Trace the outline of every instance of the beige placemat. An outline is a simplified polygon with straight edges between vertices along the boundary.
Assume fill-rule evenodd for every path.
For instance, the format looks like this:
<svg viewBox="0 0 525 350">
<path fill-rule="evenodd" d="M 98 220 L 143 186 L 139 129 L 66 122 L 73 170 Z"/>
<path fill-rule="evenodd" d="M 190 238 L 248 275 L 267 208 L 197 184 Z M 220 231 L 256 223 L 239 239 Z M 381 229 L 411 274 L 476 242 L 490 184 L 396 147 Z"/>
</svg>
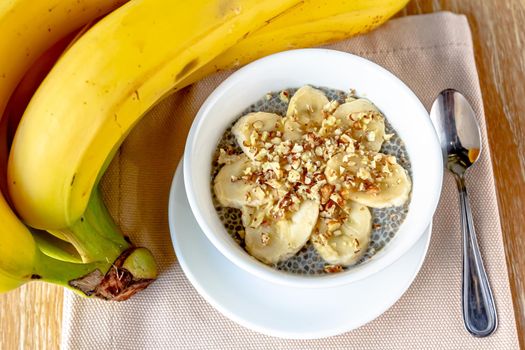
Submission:
<svg viewBox="0 0 525 350">
<path fill-rule="evenodd" d="M 428 109 L 439 91 L 445 88 L 455 88 L 464 93 L 472 103 L 483 129 L 483 152 L 479 163 L 469 175 L 473 211 L 482 250 L 498 308 L 499 328 L 492 337 L 477 340 L 464 330 L 460 309 L 460 279 L 461 273 L 459 215 L 455 184 L 450 176 L 446 175 L 442 198 L 434 222 L 434 231 L 428 257 L 414 284 L 394 306 L 380 317 L 361 328 L 336 337 L 309 341 L 285 340 L 265 336 L 246 329 L 230 321 L 215 310 L 201 298 L 185 277 L 176 260 L 169 236 L 167 206 L 169 189 L 174 171 L 182 153 L 186 136 L 193 117 L 206 97 L 228 74 L 224 73 L 209 78 L 159 104 L 136 128 L 128 138 L 102 182 L 109 208 L 135 243 L 149 247 L 156 257 L 162 272 L 157 282 L 127 302 L 113 303 L 83 299 L 68 292 L 65 297 L 62 344 L 64 349 L 132 349 L 136 348 L 159 349 L 447 349 L 517 349 L 518 345 L 491 165 L 486 136 L 482 101 L 474 59 L 470 30 L 465 17 L 450 12 L 394 19 L 373 33 L 329 46 L 366 57 L 390 70 L 410 86 Z"/>
</svg>

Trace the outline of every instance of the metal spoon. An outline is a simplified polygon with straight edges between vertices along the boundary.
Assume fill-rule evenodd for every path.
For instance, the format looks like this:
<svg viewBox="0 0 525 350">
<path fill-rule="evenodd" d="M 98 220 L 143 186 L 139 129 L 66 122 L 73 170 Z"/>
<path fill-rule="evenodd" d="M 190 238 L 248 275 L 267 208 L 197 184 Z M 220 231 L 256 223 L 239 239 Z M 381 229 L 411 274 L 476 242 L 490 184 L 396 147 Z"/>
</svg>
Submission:
<svg viewBox="0 0 525 350">
<path fill-rule="evenodd" d="M 493 296 L 485 270 L 479 249 L 464 179 L 465 172 L 478 158 L 481 151 L 481 137 L 474 111 L 465 97 L 454 89 L 448 89 L 441 92 L 438 96 L 432 107 L 430 115 L 440 141 L 446 167 L 453 173 L 458 186 L 461 211 L 461 222 L 463 238 L 463 268 L 462 303 L 464 323 L 467 330 L 473 335 L 479 337 L 484 337 L 493 333 L 497 326 L 497 316 Z"/>
</svg>

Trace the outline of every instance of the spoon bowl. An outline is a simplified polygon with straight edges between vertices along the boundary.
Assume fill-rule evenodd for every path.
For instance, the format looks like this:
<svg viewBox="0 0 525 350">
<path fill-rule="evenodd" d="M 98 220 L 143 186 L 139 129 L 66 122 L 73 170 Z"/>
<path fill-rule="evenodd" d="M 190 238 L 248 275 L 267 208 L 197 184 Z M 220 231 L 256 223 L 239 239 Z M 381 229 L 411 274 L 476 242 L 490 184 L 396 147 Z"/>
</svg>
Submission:
<svg viewBox="0 0 525 350">
<path fill-rule="evenodd" d="M 476 162 L 479 157 L 482 148 L 479 127 L 475 118 L 475 113 L 466 98 L 460 93 L 452 89 L 448 89 L 441 92 L 432 107 L 431 118 L 438 134 L 445 161 L 446 166 L 453 174 L 464 174 L 467 169 Z"/>
</svg>

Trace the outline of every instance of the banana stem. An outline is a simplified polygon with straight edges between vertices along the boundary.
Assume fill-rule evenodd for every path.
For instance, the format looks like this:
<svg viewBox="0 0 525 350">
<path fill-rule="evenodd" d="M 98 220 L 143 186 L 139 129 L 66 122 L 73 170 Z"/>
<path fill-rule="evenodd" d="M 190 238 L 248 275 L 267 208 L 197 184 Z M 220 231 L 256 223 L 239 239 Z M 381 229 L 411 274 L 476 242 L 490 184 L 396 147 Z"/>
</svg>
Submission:
<svg viewBox="0 0 525 350">
<path fill-rule="evenodd" d="M 65 236 L 70 243 L 75 247 L 81 256 L 84 262 L 101 261 L 113 262 L 120 254 L 131 246 L 125 238 L 107 210 L 104 204 L 99 190 L 95 189 L 92 194 L 86 210 L 83 216 L 75 223 L 70 227 L 59 230 L 49 230 L 50 233 L 56 236 Z"/>
<path fill-rule="evenodd" d="M 109 269 L 111 263 L 102 262 L 82 263 L 74 263 L 57 260 L 46 255 L 37 249 L 35 259 L 35 268 L 31 280 L 40 280 L 66 287 L 84 296 L 89 296 L 96 288 L 103 276 L 105 271 Z M 75 284 L 76 280 L 80 283 Z M 82 283 L 83 279 L 87 280 Z"/>
<path fill-rule="evenodd" d="M 100 189 L 97 186 L 92 192 L 88 206 L 84 214 L 85 219 L 87 220 L 100 235 L 112 241 L 119 246 L 129 246 L 129 241 L 127 238 L 116 224 L 104 203 Z"/>
<path fill-rule="evenodd" d="M 67 242 L 68 240 L 68 239 L 62 232 L 58 231 L 48 231 L 49 233 L 58 239 L 62 240 Z"/>
<path fill-rule="evenodd" d="M 65 240 L 60 239 L 52 235 L 47 232 L 34 229 L 31 229 L 31 232 L 36 242 L 39 249 L 45 254 L 51 257 L 59 260 L 78 263 L 83 262 L 75 247 Z"/>
<path fill-rule="evenodd" d="M 155 262 L 150 252 L 144 248 L 131 248 L 126 250 L 113 262 L 102 261 L 87 263 L 74 263 L 57 260 L 44 254 L 36 248 L 35 263 L 31 280 L 39 280 L 63 286 L 74 291 L 81 296 L 96 297 L 107 300 L 124 301 L 153 282 L 157 277 L 157 271 Z"/>
<path fill-rule="evenodd" d="M 68 240 L 78 251 L 84 262 L 89 262 L 102 260 L 110 262 L 116 259 L 120 254 L 124 250 L 129 246 L 128 244 L 120 246 L 100 235 L 89 222 L 82 217 L 71 227 L 60 230 L 60 232 L 66 236 Z M 54 234 L 55 234 L 55 231 L 49 231 Z"/>
</svg>

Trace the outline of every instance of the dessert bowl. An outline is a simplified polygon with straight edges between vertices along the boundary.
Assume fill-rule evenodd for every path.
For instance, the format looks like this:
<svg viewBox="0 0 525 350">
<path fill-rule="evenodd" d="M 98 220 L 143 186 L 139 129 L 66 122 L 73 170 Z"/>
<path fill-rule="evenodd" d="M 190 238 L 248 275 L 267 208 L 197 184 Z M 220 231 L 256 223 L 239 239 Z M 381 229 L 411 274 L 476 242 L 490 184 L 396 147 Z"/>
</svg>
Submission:
<svg viewBox="0 0 525 350">
<path fill-rule="evenodd" d="M 389 266 L 409 250 L 419 239 L 432 219 L 441 192 L 442 176 L 442 157 L 437 137 L 426 110 L 417 97 L 405 84 L 385 69 L 363 58 L 338 51 L 323 49 L 304 49 L 283 52 L 256 61 L 235 72 L 215 89 L 201 107 L 190 130 L 185 149 L 183 166 L 186 192 L 193 214 L 206 236 L 217 249 L 237 266 L 259 277 L 272 282 L 297 287 L 322 288 L 354 282 L 367 277 Z M 212 160 L 218 143 L 224 132 L 240 115 L 249 106 L 271 92 L 304 86 L 309 85 L 345 91 L 355 90 L 357 94 L 370 100 L 376 105 L 404 142 L 411 164 L 412 191 L 407 215 L 392 240 L 365 262 L 358 264 L 338 273 L 318 275 L 302 275 L 283 272 L 264 264 L 248 254 L 228 233 L 216 212 L 212 198 L 211 178 Z"/>
</svg>

